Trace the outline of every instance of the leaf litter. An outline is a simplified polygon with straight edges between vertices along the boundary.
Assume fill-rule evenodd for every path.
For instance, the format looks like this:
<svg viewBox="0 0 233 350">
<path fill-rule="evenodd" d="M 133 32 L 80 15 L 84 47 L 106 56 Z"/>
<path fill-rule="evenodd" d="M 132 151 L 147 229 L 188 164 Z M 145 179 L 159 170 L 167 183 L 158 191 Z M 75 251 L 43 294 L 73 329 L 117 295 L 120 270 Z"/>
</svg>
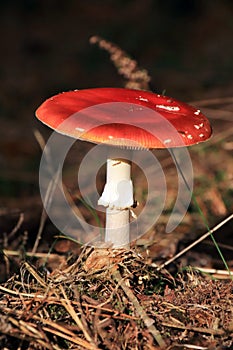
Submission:
<svg viewBox="0 0 233 350">
<path fill-rule="evenodd" d="M 18 349 L 154 349 L 159 348 L 174 349 L 182 344 L 205 347 L 206 349 L 229 348 L 233 345 L 233 282 L 228 280 L 221 281 L 208 278 L 190 268 L 185 271 L 177 273 L 175 278 L 165 269 L 160 272 L 138 253 L 134 250 L 91 248 L 82 248 L 79 256 L 70 258 L 67 265 L 49 272 L 44 269 L 37 268 L 27 261 L 22 262 L 19 273 L 14 275 L 4 284 L 0 286 L 0 327 L 1 333 L 0 342 L 3 349 L 11 349 L 13 345 Z"/>
</svg>

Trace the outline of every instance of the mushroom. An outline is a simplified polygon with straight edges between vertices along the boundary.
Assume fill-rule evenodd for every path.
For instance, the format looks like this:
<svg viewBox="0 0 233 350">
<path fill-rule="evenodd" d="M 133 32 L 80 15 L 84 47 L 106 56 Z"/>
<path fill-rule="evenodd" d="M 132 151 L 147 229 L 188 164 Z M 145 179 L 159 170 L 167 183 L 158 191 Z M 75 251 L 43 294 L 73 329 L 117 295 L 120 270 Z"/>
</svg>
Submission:
<svg viewBox="0 0 233 350">
<path fill-rule="evenodd" d="M 45 124 L 60 133 L 74 138 L 98 144 L 105 144 L 109 146 L 109 155 L 107 160 L 106 183 L 102 194 L 97 203 L 106 208 L 105 242 L 111 242 L 113 247 L 121 247 L 129 245 L 129 215 L 131 208 L 135 204 L 131 174 L 131 162 L 129 157 L 125 152 L 131 149 L 155 149 L 183 147 L 193 145 L 208 139 L 211 134 L 211 127 L 205 116 L 197 109 L 175 99 L 145 91 L 120 88 L 95 88 L 91 89 L 75 90 L 58 94 L 46 100 L 36 111 L 37 118 Z M 122 106 L 124 113 L 117 114 L 112 112 L 114 106 Z M 101 106 L 93 111 L 92 106 Z"/>
</svg>

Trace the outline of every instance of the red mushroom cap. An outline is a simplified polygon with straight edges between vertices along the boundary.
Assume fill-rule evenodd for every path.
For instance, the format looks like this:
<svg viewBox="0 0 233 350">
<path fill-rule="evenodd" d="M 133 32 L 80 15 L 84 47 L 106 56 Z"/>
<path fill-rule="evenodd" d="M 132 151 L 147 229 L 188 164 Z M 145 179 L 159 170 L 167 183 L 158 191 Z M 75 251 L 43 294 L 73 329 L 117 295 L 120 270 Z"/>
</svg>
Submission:
<svg viewBox="0 0 233 350">
<path fill-rule="evenodd" d="M 144 91 L 120 88 L 94 88 L 61 93 L 46 100 L 36 111 L 37 118 L 45 124 L 61 133 L 75 138 L 97 143 L 103 143 L 118 146 L 132 147 L 136 145 L 143 148 L 160 148 L 189 146 L 206 140 L 210 137 L 212 132 L 210 124 L 206 117 L 197 109 L 189 105 L 169 97 L 158 95 L 150 92 Z M 119 106 L 119 116 L 115 108 L 113 113 L 113 106 Z M 122 106 L 127 108 L 122 113 Z"/>
</svg>

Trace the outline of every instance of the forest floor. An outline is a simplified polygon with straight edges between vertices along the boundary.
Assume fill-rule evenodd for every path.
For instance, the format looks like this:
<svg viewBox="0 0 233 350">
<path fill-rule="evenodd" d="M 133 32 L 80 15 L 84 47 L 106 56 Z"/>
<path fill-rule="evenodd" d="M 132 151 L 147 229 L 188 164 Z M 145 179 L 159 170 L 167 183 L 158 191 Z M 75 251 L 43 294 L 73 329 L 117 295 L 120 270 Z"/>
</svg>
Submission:
<svg viewBox="0 0 233 350">
<path fill-rule="evenodd" d="M 38 162 L 41 153 L 34 135 L 30 140 L 16 139 L 14 144 L 3 136 L 0 143 L 10 159 L 14 161 L 14 168 L 2 170 L 2 188 L 5 192 L 0 209 L 1 224 L 0 293 L 0 349 L 175 349 L 233 349 L 233 283 L 232 279 L 233 267 L 232 251 L 233 243 L 231 214 L 233 209 L 232 134 L 233 97 L 190 102 L 207 114 L 214 131 L 213 136 L 208 142 L 189 148 L 194 172 L 194 192 L 195 196 L 181 224 L 171 233 L 166 233 L 165 227 L 170 215 L 177 189 L 174 179 L 176 171 L 172 159 L 166 150 L 156 154 L 166 175 L 167 187 L 167 199 L 163 213 L 151 230 L 132 243 L 129 250 L 118 249 L 83 247 L 77 242 L 64 238 L 49 220 L 44 212 L 38 189 L 34 186 L 38 178 L 37 172 L 28 172 Z M 78 193 L 69 170 L 76 161 L 70 155 L 66 180 L 66 186 L 69 193 Z M 137 197 L 140 204 L 144 201 L 144 179 L 140 172 L 135 178 L 135 184 L 139 189 Z M 95 218 L 87 207 L 83 206 L 74 195 L 74 201 L 90 224 L 94 224 Z M 209 231 L 208 226 L 215 229 L 212 235 L 195 244 L 200 237 Z M 84 144 L 76 146 L 84 155 L 89 146 Z M 17 155 L 17 147 L 25 156 L 25 164 Z M 192 243 L 192 247 L 178 257 L 175 256 Z M 224 224 L 226 218 L 230 219 Z"/>
</svg>

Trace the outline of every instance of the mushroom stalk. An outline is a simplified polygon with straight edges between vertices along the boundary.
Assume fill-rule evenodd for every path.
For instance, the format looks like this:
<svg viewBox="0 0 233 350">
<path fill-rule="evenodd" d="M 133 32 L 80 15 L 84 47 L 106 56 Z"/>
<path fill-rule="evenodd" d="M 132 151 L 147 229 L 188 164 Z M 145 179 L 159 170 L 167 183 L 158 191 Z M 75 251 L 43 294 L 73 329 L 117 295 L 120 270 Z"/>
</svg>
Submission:
<svg viewBox="0 0 233 350">
<path fill-rule="evenodd" d="M 129 208 L 134 204 L 133 191 L 133 187 L 131 177 L 131 162 L 121 158 L 109 158 L 107 161 L 107 171 L 106 182 L 103 193 L 97 203 L 106 207 L 106 219 L 105 242 L 111 242 L 114 248 L 128 246 L 130 241 L 129 218 Z"/>
</svg>

